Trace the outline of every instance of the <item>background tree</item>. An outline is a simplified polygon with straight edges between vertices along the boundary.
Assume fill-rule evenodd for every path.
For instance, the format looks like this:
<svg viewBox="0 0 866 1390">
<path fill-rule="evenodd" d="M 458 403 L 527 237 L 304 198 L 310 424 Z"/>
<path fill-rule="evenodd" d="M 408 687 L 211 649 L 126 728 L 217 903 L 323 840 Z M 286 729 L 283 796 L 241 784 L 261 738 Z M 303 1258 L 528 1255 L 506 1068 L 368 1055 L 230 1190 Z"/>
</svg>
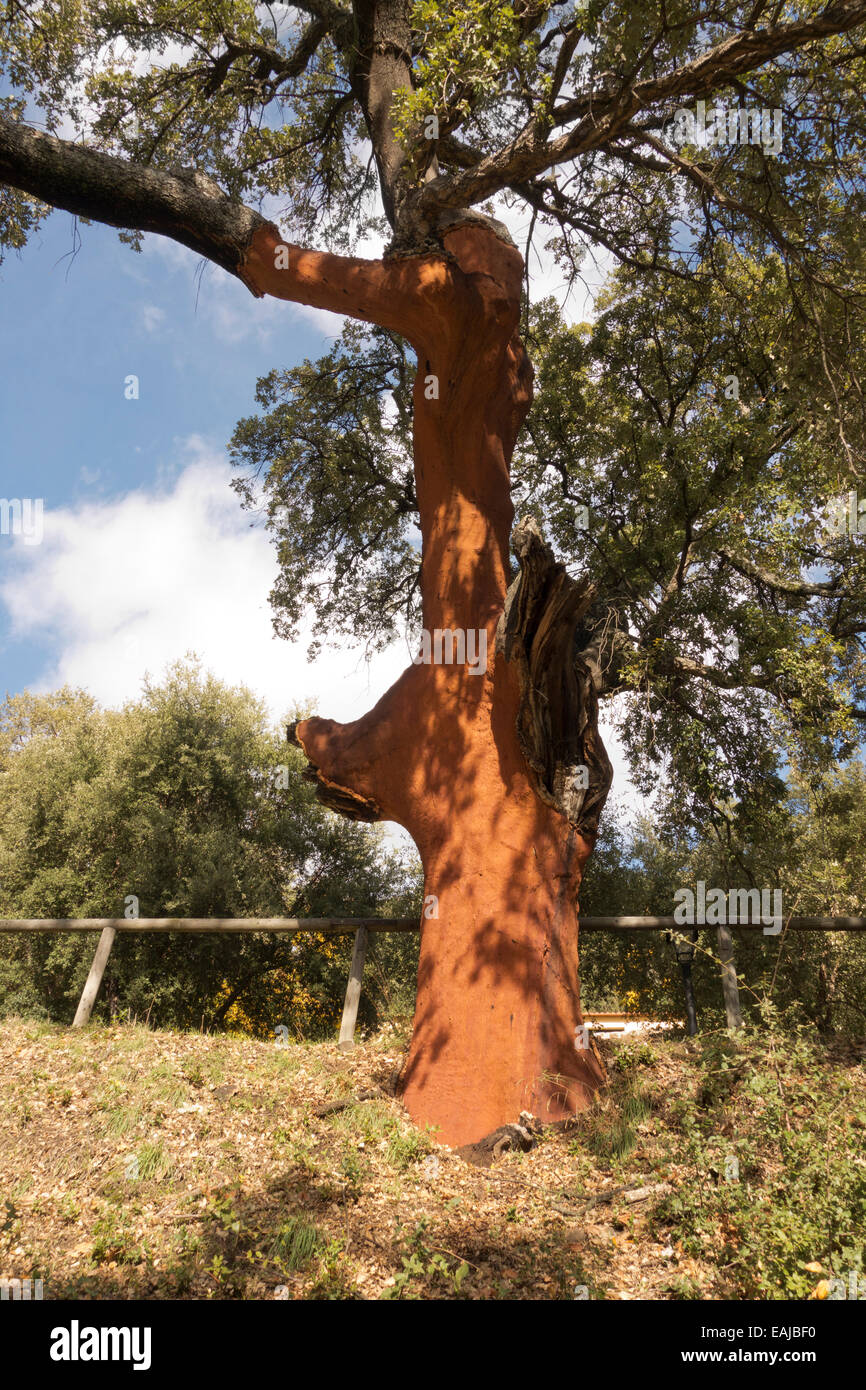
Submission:
<svg viewBox="0 0 866 1390">
<path fill-rule="evenodd" d="M 787 802 L 761 817 L 741 814 L 738 807 L 729 807 L 700 839 L 680 831 L 674 857 L 680 861 L 685 883 L 702 878 L 708 883 L 779 887 L 782 892 L 784 915 L 862 915 L 866 901 L 862 841 L 864 766 L 856 759 L 847 766 L 821 770 L 794 765 L 790 770 Z M 771 938 L 734 930 L 737 971 L 747 987 L 742 993 L 744 1012 L 753 1011 L 759 1000 L 768 999 L 825 1031 L 861 1036 L 866 1015 L 866 944 L 858 934 L 790 932 Z"/>
<path fill-rule="evenodd" d="M 18 246 L 49 205 L 118 225 L 133 239 L 149 230 L 172 236 L 240 277 L 252 290 L 343 312 L 408 339 L 417 355 L 413 419 L 415 480 L 422 544 L 420 588 L 424 629 L 484 632 L 491 658 L 484 680 L 462 667 L 412 666 L 370 715 L 347 726 L 306 719 L 295 730 L 328 804 L 357 819 L 396 819 L 414 836 L 440 916 L 423 930 L 415 1029 L 402 1092 L 416 1120 L 437 1123 L 447 1143 L 472 1139 L 526 1107 L 550 1116 L 584 1104 L 600 1073 L 592 1053 L 578 1052 L 577 891 L 611 777 L 595 722 L 605 621 L 591 578 L 570 579 L 530 524 L 514 534 L 520 574 L 511 576 L 510 458 L 531 398 L 531 369 L 519 332 L 523 259 L 488 210 L 489 199 L 518 200 L 575 272 L 587 245 L 603 247 L 661 293 L 701 268 L 724 288 L 741 263 L 781 258 L 784 300 L 815 360 L 816 398 L 830 393 L 840 467 L 856 468 L 860 394 L 855 367 L 863 304 L 862 39 L 866 5 L 858 0 L 691 4 L 547 3 L 462 0 L 442 7 L 399 0 L 313 1 L 278 13 L 242 0 L 209 6 L 91 0 L 72 9 L 19 1 L 8 9 L 0 56 L 12 85 L 0 123 L 0 178 L 9 188 L 3 207 L 5 243 Z M 692 145 L 668 129 L 682 106 L 710 100 L 782 111 L 785 159 L 763 144 Z M 291 238 L 321 236 L 350 251 L 362 234 L 391 232 L 387 253 L 373 262 L 291 246 L 259 210 L 265 199 Z M 32 129 L 24 118 L 31 100 L 51 131 L 70 118 L 83 136 L 77 143 Z"/>
<path fill-rule="evenodd" d="M 792 766 L 784 798 L 758 813 L 732 804 L 697 828 L 688 807 L 671 798 L 671 813 L 662 821 L 642 814 L 630 823 L 622 814 L 606 814 L 581 892 L 581 911 L 587 915 L 671 913 L 676 889 L 703 880 L 708 886 L 778 888 L 783 893 L 784 915 L 863 915 L 866 904 L 866 870 L 863 847 L 864 766 L 858 759 L 821 771 Z M 866 1012 L 866 942 L 860 933 L 789 931 L 770 937 L 732 927 L 743 1018 L 761 1019 L 763 1006 L 771 1002 L 795 1022 L 806 1021 L 823 1032 L 862 1037 Z M 583 993 L 588 1009 L 638 1009 L 656 1017 L 678 1019 L 684 1014 L 680 971 L 663 933 L 594 933 L 586 936 L 582 954 Z M 701 931 L 692 973 L 701 1030 L 726 1027 L 715 932 Z"/>
<path fill-rule="evenodd" d="M 410 915 L 419 908 L 420 885 L 413 867 L 384 847 L 377 829 L 342 822 L 321 806 L 303 775 L 304 759 L 271 727 L 262 703 L 244 688 L 229 688 L 188 661 L 176 664 L 159 684 L 146 680 L 142 698 L 117 711 L 102 710 L 84 693 L 64 690 L 43 697 L 24 694 L 8 698 L 0 712 L 0 915 L 11 917 L 123 916 L 126 895 L 138 897 L 140 916 L 263 916 Z M 236 1026 L 269 1037 L 280 1022 L 299 1035 L 331 1036 L 343 1002 L 352 938 L 255 933 L 241 936 L 120 934 L 113 950 L 98 1007 L 106 1015 L 134 1015 L 164 1027 Z M 36 1010 L 57 1020 L 71 1018 L 92 958 L 93 939 L 65 935 L 4 935 L 0 940 L 0 1008 L 7 1012 Z M 384 1001 L 374 970 L 365 989 L 363 1022 L 373 1023 Z"/>
</svg>

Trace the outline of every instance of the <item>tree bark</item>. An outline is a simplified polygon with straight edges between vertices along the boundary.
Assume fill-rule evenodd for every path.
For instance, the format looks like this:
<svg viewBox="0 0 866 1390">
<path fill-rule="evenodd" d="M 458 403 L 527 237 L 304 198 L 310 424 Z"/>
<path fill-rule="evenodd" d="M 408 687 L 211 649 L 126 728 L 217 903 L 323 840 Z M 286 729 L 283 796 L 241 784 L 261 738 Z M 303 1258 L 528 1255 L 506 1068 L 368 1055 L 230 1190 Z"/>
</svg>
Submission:
<svg viewBox="0 0 866 1390">
<path fill-rule="evenodd" d="M 521 571 L 509 589 L 509 539 L 513 517 L 508 469 L 515 439 L 531 400 L 531 369 L 517 333 L 522 262 L 518 252 L 487 226 L 467 220 L 443 235 L 449 262 L 448 286 L 418 327 L 419 368 L 415 388 L 415 465 L 423 545 L 421 585 L 425 631 L 483 631 L 488 657 L 487 672 L 474 674 L 469 664 L 413 664 L 367 716 L 346 725 L 315 717 L 294 727 L 293 736 L 306 753 L 323 802 L 358 819 L 393 819 L 407 828 L 422 855 L 426 900 L 438 913 L 423 920 L 413 1040 L 400 1091 L 414 1121 L 437 1126 L 440 1140 L 455 1146 L 471 1143 L 526 1110 L 548 1121 L 584 1107 L 603 1076 L 596 1054 L 582 1043 L 578 972 L 578 888 L 610 779 L 610 766 L 598 735 L 594 686 L 573 645 L 577 622 L 595 596 L 592 586 L 571 581 L 529 525 L 516 532 Z"/>
<path fill-rule="evenodd" d="M 375 157 L 384 210 L 393 229 L 398 217 L 397 196 L 400 170 L 404 159 L 404 153 L 393 131 L 391 115 L 395 94 L 401 90 L 412 91 L 412 33 L 406 0 L 354 0 L 353 8 L 357 31 L 357 55 L 352 67 L 352 87 L 364 116 Z"/>
</svg>

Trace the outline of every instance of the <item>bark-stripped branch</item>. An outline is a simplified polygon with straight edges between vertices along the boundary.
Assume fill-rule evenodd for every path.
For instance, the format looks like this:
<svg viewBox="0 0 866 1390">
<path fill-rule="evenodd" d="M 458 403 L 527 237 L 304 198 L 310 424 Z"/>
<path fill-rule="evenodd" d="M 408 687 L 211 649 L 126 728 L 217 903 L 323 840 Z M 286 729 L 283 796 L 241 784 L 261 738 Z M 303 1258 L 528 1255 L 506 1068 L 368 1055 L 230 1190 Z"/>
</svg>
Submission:
<svg viewBox="0 0 866 1390">
<path fill-rule="evenodd" d="M 240 278 L 257 298 L 266 294 L 379 324 L 408 338 L 415 347 L 424 347 L 435 319 L 435 310 L 454 289 L 455 268 L 443 253 L 375 261 L 298 248 L 284 243 L 278 229 L 255 210 L 229 198 L 212 178 L 194 171 L 166 172 L 58 138 L 0 114 L 0 180 L 54 207 L 119 228 L 162 234 L 181 243 Z"/>
</svg>

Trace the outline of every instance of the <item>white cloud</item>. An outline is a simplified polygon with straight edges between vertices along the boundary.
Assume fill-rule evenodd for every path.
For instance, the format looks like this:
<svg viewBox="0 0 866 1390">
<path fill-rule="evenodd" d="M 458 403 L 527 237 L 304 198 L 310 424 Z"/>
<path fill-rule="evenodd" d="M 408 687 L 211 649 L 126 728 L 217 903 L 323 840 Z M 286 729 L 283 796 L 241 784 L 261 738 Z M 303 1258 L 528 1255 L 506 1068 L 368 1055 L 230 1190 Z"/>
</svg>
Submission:
<svg viewBox="0 0 866 1390">
<path fill-rule="evenodd" d="M 163 323 L 166 316 L 164 310 L 158 306 L 151 304 L 145 304 L 141 306 L 141 317 L 142 323 L 146 332 L 151 333 L 155 332 Z"/>
<path fill-rule="evenodd" d="M 276 720 L 297 700 L 314 699 L 325 716 L 353 719 L 376 702 L 405 666 L 405 654 L 396 648 L 368 666 L 356 651 L 326 650 L 314 664 L 306 661 L 312 626 L 292 645 L 273 636 L 268 595 L 277 573 L 273 545 L 261 527 L 252 527 L 229 486 L 230 468 L 224 459 L 207 452 L 200 439 L 187 442 L 187 466 L 157 492 L 136 491 L 119 498 L 46 512 L 44 542 L 38 547 L 15 546 L 13 573 L 0 584 L 0 600 L 8 610 L 13 636 L 54 640 L 57 656 L 34 685 L 44 691 L 66 683 L 87 688 L 107 706 L 138 696 L 143 671 L 159 676 L 169 662 L 193 649 L 219 678 L 248 685 L 266 700 Z"/>
<path fill-rule="evenodd" d="M 314 630 L 310 621 L 293 644 L 274 637 L 268 596 L 277 575 L 273 542 L 261 527 L 252 525 L 229 486 L 231 471 L 227 461 L 195 436 L 187 440 L 176 473 L 166 470 L 152 491 L 138 490 L 110 500 L 87 501 L 45 513 L 43 544 L 29 547 L 17 538 L 0 586 L 0 602 L 7 609 L 13 638 L 30 637 L 53 646 L 56 655 L 32 686 L 44 692 L 65 684 L 89 690 L 102 704 L 115 707 L 139 695 L 144 671 L 159 679 L 169 662 L 195 650 L 206 669 L 232 684 L 244 684 L 266 700 L 274 721 L 281 719 L 295 702 L 314 701 L 321 715 L 348 722 L 370 709 L 406 667 L 409 655 L 402 640 L 367 663 L 357 650 L 327 649 L 311 664 L 306 651 Z M 607 721 L 602 734 L 615 767 L 615 792 L 630 810 L 642 804 L 630 782 L 620 747 Z M 406 843 L 404 834 L 390 827 L 390 839 Z"/>
</svg>

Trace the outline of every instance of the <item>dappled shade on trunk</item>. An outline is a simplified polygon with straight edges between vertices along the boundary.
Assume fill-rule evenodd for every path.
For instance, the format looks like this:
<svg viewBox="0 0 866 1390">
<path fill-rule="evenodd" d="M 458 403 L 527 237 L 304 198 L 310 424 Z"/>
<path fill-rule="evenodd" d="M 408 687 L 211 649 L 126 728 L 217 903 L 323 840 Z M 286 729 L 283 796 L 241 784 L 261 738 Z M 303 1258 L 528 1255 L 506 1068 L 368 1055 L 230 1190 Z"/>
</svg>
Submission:
<svg viewBox="0 0 866 1390">
<path fill-rule="evenodd" d="M 444 232 L 446 257 L 394 258 L 355 275 L 346 292 L 362 297 L 346 310 L 377 314 L 378 276 L 392 285 L 387 324 L 411 338 L 419 361 L 415 392 L 415 469 L 423 543 L 421 584 L 425 632 L 476 633 L 487 664 L 413 664 L 368 714 L 348 725 L 314 717 L 293 727 L 326 805 L 360 819 L 392 819 L 406 827 L 421 853 L 429 915 L 423 921 L 414 1034 L 401 1092 L 416 1123 L 435 1125 L 445 1143 L 469 1143 L 527 1109 L 544 1119 L 559 1118 L 583 1106 L 601 1079 L 601 1066 L 580 1033 L 577 893 L 612 773 L 597 731 L 597 701 L 590 671 L 575 650 L 575 630 L 595 595 L 591 584 L 571 580 L 528 522 L 514 534 L 521 570 L 510 587 L 509 540 L 513 518 L 508 463 L 531 397 L 531 369 L 517 332 L 522 262 L 515 248 L 481 219 L 466 219 Z M 273 285 L 271 247 L 259 256 Z M 316 273 L 303 252 L 296 263 L 300 274 Z M 336 257 L 322 267 L 333 278 Z"/>
</svg>

